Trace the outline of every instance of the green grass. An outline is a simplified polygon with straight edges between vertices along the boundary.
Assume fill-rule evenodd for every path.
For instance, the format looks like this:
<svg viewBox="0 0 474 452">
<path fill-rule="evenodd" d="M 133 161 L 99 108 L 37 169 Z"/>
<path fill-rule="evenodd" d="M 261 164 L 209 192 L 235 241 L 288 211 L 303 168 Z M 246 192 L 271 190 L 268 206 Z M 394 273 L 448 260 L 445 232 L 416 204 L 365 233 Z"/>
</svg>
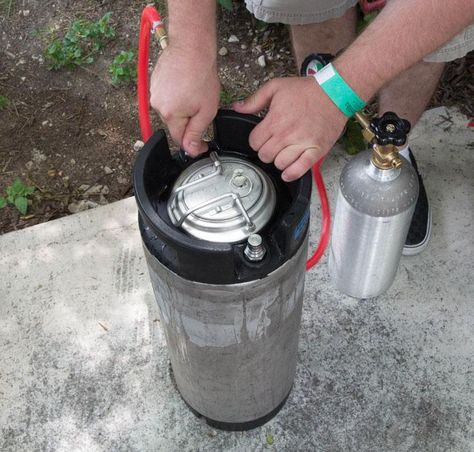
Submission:
<svg viewBox="0 0 474 452">
<path fill-rule="evenodd" d="M 47 47 L 46 52 L 46 58 L 50 64 L 49 68 L 52 70 L 58 70 L 65 67 L 72 67 L 90 64 L 94 61 L 94 56 L 105 46 L 106 42 L 115 36 L 115 32 L 110 23 L 111 13 L 107 13 L 100 19 L 94 22 L 84 19 L 75 20 L 66 32 L 62 39 L 58 38 L 53 40 Z"/>
</svg>

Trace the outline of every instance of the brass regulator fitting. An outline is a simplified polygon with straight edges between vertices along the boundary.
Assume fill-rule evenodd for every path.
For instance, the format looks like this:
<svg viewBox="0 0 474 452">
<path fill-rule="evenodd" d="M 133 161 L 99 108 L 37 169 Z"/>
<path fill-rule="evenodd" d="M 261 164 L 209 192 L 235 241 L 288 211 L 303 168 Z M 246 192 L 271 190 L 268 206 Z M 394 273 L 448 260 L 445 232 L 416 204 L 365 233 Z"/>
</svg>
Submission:
<svg viewBox="0 0 474 452">
<path fill-rule="evenodd" d="M 380 169 L 387 169 L 398 168 L 402 165 L 402 161 L 399 155 L 399 151 L 398 147 L 402 146 L 406 143 L 408 134 L 410 130 L 410 124 L 407 120 L 399 118 L 394 112 L 386 112 L 380 117 L 375 117 L 370 120 L 365 114 L 359 112 L 355 114 L 355 118 L 362 127 L 362 133 L 365 140 L 372 145 L 373 149 L 371 160 L 376 167 Z"/>
</svg>

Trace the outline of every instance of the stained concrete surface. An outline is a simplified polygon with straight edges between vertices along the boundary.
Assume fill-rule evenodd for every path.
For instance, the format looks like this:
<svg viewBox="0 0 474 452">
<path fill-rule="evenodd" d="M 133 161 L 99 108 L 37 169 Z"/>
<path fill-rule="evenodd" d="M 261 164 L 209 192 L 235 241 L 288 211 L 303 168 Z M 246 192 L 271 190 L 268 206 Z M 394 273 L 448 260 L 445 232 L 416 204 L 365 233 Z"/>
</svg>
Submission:
<svg viewBox="0 0 474 452">
<path fill-rule="evenodd" d="M 130 199 L 0 237 L 0 451 L 265 451 L 474 451 L 474 304 L 473 212 L 474 188 L 474 132 L 467 128 L 467 119 L 457 112 L 438 109 L 427 113 L 413 134 L 413 143 L 433 207 L 433 241 L 421 256 L 403 258 L 395 283 L 385 295 L 369 300 L 355 300 L 342 295 L 330 286 L 325 258 L 307 277 L 296 381 L 289 400 L 279 415 L 263 427 L 247 432 L 231 433 L 214 430 L 190 413 L 176 392 L 169 372 L 167 352 L 148 277 L 137 228 L 134 200 Z M 341 167 L 350 157 L 337 148 L 325 164 L 324 173 L 330 196 L 334 203 L 336 183 Z M 311 245 L 315 245 L 319 223 L 319 205 L 314 201 Z"/>
</svg>

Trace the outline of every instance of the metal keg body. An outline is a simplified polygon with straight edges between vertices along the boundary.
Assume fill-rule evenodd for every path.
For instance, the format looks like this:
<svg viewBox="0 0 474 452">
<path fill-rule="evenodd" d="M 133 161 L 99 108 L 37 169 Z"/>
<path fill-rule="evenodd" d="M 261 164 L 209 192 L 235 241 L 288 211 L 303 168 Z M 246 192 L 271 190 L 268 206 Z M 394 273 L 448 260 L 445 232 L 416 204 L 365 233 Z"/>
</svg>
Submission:
<svg viewBox="0 0 474 452">
<path fill-rule="evenodd" d="M 373 143 L 374 150 L 361 152 L 344 166 L 340 179 L 331 242 L 329 260 L 329 271 L 332 279 L 337 288 L 346 294 L 358 298 L 368 298 L 378 296 L 387 290 L 393 282 L 396 274 L 418 195 L 418 180 L 415 170 L 404 158 L 398 155 L 398 151 L 394 144 L 401 145 L 405 142 L 409 128 L 409 124 L 392 113 L 387 114 L 369 124 L 365 117 L 358 119 L 365 127 L 365 133 Z"/>
<path fill-rule="evenodd" d="M 261 163 L 248 144 L 248 135 L 259 119 L 230 112 L 220 112 L 215 122 L 215 138 L 219 146 L 211 147 L 211 153 L 196 161 L 189 159 L 182 153 L 171 156 L 164 135 L 155 134 L 138 156 L 134 172 L 135 191 L 139 210 L 139 223 L 151 279 L 159 309 L 177 387 L 186 403 L 196 412 L 206 417 L 209 423 L 220 428 L 242 430 L 260 425 L 270 418 L 281 408 L 291 388 L 294 378 L 304 282 L 311 183 L 310 174 L 291 184 L 282 183 L 278 169 Z M 248 217 L 244 216 L 234 197 L 220 198 L 228 192 L 238 195 Z M 192 190 L 189 184 L 208 177 L 207 182 L 194 184 L 201 190 Z M 261 183 L 255 192 L 247 193 L 249 184 L 254 188 Z M 208 241 L 213 230 L 217 241 Z M 213 175 L 212 165 L 219 170 L 219 175 Z M 188 189 L 178 189 L 187 184 Z"/>
</svg>

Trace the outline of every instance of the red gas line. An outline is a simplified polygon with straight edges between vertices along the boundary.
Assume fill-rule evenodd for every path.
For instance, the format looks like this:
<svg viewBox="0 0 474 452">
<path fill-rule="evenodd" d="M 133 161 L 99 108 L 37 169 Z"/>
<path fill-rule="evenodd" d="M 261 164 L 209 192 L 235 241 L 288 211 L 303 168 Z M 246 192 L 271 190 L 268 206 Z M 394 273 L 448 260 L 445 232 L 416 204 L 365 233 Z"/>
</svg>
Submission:
<svg viewBox="0 0 474 452">
<path fill-rule="evenodd" d="M 158 28 L 163 28 L 163 26 L 160 15 L 156 9 L 151 6 L 146 6 L 143 11 L 141 18 L 138 54 L 137 81 L 138 108 L 139 114 L 139 120 L 142 137 L 145 142 L 151 137 L 153 133 L 151 123 L 149 109 L 148 65 L 149 63 L 149 45 L 151 33 L 155 33 Z"/>
<path fill-rule="evenodd" d="M 149 59 L 149 48 L 150 36 L 152 33 L 159 37 L 163 37 L 163 26 L 160 15 L 156 9 L 150 5 L 144 8 L 141 18 L 138 54 L 137 84 L 139 120 L 142 137 L 145 142 L 153 135 L 150 117 L 149 106 L 148 69 Z M 323 158 L 313 166 L 312 171 L 315 183 L 319 194 L 322 214 L 322 225 L 320 235 L 320 240 L 317 248 L 313 254 L 306 262 L 306 270 L 311 269 L 320 259 L 324 253 L 329 241 L 330 233 L 330 213 L 329 204 L 325 187 L 320 170 Z"/>
</svg>

